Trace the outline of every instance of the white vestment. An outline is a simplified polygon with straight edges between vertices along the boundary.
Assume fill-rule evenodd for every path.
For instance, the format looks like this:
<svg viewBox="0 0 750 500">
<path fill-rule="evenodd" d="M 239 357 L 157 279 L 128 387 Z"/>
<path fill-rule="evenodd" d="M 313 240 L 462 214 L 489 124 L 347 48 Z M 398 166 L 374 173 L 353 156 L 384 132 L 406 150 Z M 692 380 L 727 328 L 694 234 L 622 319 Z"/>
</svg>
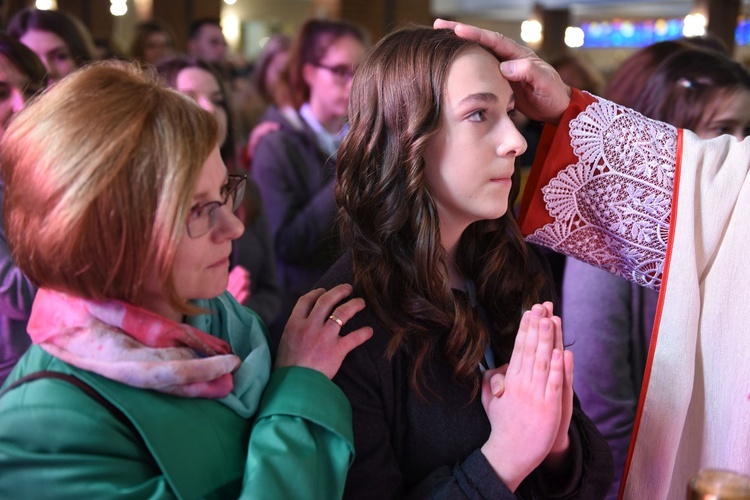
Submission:
<svg viewBox="0 0 750 500">
<path fill-rule="evenodd" d="M 559 126 L 546 129 L 523 203 L 522 228 L 529 241 L 537 242 L 661 292 L 629 459 L 620 496 L 628 500 L 657 499 L 685 499 L 689 479 L 702 468 L 722 468 L 750 475 L 750 316 L 744 310 L 750 299 L 750 138 L 740 143 L 730 135 L 704 142 L 691 133 L 646 118 L 633 111 L 576 91 L 570 106 Z"/>
</svg>

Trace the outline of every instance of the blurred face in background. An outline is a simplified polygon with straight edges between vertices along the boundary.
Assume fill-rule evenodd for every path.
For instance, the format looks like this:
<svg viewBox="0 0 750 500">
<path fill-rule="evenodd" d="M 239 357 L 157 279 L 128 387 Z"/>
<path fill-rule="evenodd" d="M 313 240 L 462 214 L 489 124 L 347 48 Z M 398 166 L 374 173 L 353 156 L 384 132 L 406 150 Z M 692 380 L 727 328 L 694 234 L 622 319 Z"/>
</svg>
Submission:
<svg viewBox="0 0 750 500">
<path fill-rule="evenodd" d="M 750 134 L 750 89 L 740 88 L 720 91 L 708 105 L 699 124 L 693 131 L 702 139 L 711 139 L 726 134 L 733 135 L 739 142 Z"/>
<path fill-rule="evenodd" d="M 7 126 L 11 117 L 23 108 L 25 104 L 24 90 L 28 83 L 28 77 L 22 73 L 4 56 L 0 55 L 0 137 Z"/>
<path fill-rule="evenodd" d="M 282 75 L 287 66 L 290 55 L 290 51 L 283 51 L 276 54 L 271 60 L 266 69 L 264 77 L 264 86 L 274 95 L 278 94 L 281 89 L 278 87 L 284 83 L 280 83 Z M 274 100 L 279 101 L 278 97 Z"/>
<path fill-rule="evenodd" d="M 168 34 L 161 32 L 154 32 L 147 36 L 143 51 L 143 58 L 145 62 L 150 64 L 155 65 L 161 60 L 174 54 L 174 48 L 171 39 Z"/>
<path fill-rule="evenodd" d="M 328 48 L 325 54 L 317 64 L 306 64 L 304 70 L 304 77 L 310 89 L 310 105 L 313 112 L 321 122 L 331 119 L 339 119 L 346 116 L 353 74 L 356 67 L 364 56 L 365 48 L 363 44 L 355 38 L 350 36 L 343 36 L 332 43 Z"/>
<path fill-rule="evenodd" d="M 212 73 L 201 68 L 193 67 L 189 67 L 181 70 L 178 74 L 176 80 L 176 90 L 189 96 L 196 100 L 200 107 L 212 113 L 218 122 L 219 128 L 219 148 L 223 145 L 227 135 L 228 121 L 228 117 L 226 109 L 226 105 L 220 84 Z"/>
<path fill-rule="evenodd" d="M 220 27 L 213 24 L 205 24 L 200 29 L 196 37 L 188 42 L 190 54 L 206 61 L 217 63 L 224 60 L 227 52 L 227 43 Z"/>
<path fill-rule="evenodd" d="M 52 86 L 58 81 L 75 70 L 77 66 L 75 61 L 66 42 L 56 34 L 51 32 L 32 29 L 29 30 L 20 37 L 20 42 L 27 46 L 37 55 L 44 65 L 48 72 L 48 85 Z"/>
</svg>

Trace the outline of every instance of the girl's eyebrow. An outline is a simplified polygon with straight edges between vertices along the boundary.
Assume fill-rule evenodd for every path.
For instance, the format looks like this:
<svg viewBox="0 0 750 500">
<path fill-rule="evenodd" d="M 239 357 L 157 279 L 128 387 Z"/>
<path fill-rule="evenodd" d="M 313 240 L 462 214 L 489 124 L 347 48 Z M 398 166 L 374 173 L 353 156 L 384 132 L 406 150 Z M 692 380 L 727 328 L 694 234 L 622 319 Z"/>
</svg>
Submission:
<svg viewBox="0 0 750 500">
<path fill-rule="evenodd" d="M 490 92 L 478 92 L 480 93 L 475 93 L 468 96 L 459 101 L 459 105 L 463 105 L 467 103 L 494 103 L 498 101 L 498 97 L 494 94 Z M 510 95 L 508 104 L 511 105 L 515 104 L 516 99 L 516 95 L 514 93 Z"/>
<path fill-rule="evenodd" d="M 490 92 L 482 92 L 478 93 L 473 93 L 459 101 L 459 105 L 462 105 L 468 102 L 491 103 L 497 102 L 498 100 L 497 96 Z"/>
</svg>

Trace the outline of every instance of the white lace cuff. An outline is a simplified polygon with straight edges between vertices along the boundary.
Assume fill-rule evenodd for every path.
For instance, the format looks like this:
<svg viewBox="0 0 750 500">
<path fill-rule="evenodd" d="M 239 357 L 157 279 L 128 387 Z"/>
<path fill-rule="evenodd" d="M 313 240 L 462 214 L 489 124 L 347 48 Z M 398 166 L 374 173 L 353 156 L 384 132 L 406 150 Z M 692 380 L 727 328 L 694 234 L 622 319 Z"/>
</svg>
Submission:
<svg viewBox="0 0 750 500">
<path fill-rule="evenodd" d="M 652 289 L 660 288 L 669 230 L 677 150 L 677 128 L 647 118 L 637 112 L 602 99 L 591 104 L 570 123 L 570 144 L 577 163 L 566 166 L 542 189 L 545 206 L 554 222 L 538 229 L 527 237 L 528 241 L 541 244 Z"/>
</svg>

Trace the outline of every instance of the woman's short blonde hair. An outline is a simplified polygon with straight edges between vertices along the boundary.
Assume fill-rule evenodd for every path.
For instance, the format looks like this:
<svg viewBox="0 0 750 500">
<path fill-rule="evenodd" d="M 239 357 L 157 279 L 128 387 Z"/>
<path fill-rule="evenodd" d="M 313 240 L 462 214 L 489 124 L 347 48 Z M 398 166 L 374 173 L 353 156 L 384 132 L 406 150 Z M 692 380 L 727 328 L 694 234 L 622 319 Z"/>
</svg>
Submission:
<svg viewBox="0 0 750 500">
<path fill-rule="evenodd" d="M 179 299 L 173 285 L 172 268 L 176 247 L 183 236 L 195 186 L 205 161 L 217 143 L 217 126 L 213 117 L 188 98 L 158 82 L 154 76 L 127 62 L 95 63 L 68 77 L 16 116 L 0 143 L 0 164 L 5 185 L 4 222 L 14 258 L 22 270 L 38 285 L 95 300 L 113 298 L 143 306 L 145 276 L 156 272 L 164 281 L 165 293 L 172 305 L 185 312 L 191 308 Z"/>
</svg>

